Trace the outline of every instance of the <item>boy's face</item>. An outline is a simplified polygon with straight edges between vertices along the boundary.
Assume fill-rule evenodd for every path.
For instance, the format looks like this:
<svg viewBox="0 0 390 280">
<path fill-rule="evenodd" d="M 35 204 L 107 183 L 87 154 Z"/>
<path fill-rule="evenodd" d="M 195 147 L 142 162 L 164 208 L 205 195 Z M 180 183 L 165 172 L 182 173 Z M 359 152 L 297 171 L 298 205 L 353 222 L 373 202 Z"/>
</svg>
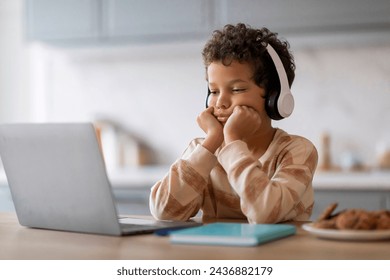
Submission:
<svg viewBox="0 0 390 280">
<path fill-rule="evenodd" d="M 209 88 L 211 93 L 208 101 L 208 105 L 214 107 L 214 114 L 221 123 L 224 124 L 233 111 L 234 107 L 244 105 L 255 109 L 264 121 L 268 116 L 265 111 L 264 105 L 265 101 L 265 90 L 257 85 L 256 84 L 253 78 L 253 69 L 249 63 L 241 63 L 237 61 L 233 61 L 228 67 L 219 62 L 214 62 L 209 65 L 207 69 L 207 75 L 209 84 Z"/>
</svg>

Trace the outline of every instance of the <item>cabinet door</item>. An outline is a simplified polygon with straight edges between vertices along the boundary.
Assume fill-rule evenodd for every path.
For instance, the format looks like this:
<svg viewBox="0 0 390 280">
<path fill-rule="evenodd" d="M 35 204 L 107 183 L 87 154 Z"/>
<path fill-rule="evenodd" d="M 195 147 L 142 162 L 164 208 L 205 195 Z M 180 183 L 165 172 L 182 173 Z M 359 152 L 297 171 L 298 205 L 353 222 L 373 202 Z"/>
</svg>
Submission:
<svg viewBox="0 0 390 280">
<path fill-rule="evenodd" d="M 172 0 L 168 1 L 154 0 L 104 0 L 103 5 L 103 28 L 105 35 L 109 38 L 116 38 L 125 37 L 132 39 L 149 40 L 153 41 L 172 38 L 197 37 L 202 36 L 210 32 L 210 26 L 212 15 L 213 2 L 208 2 L 204 0 Z"/>
<path fill-rule="evenodd" d="M 315 190 L 315 202 L 313 211 L 311 219 L 314 220 L 324 211 L 326 207 L 332 203 L 337 202 L 339 206 L 335 212 L 345 209 L 350 208 L 359 208 L 371 211 L 383 209 L 390 209 L 386 201 L 388 198 L 388 192 L 384 191 L 363 191 L 353 190 L 355 191 L 347 190 Z"/>
<path fill-rule="evenodd" d="M 101 0 L 25 0 L 26 23 L 27 35 L 28 39 L 47 40 L 70 39 L 85 39 L 96 38 L 99 36 L 100 16 L 100 5 Z"/>
<path fill-rule="evenodd" d="M 219 6 L 217 10 L 220 14 L 221 24 L 242 22 L 247 23 L 255 27 L 260 27 L 265 26 L 276 32 L 307 34 L 315 32 L 358 31 L 364 31 L 388 29 L 390 22 L 389 12 L 390 10 L 390 0 L 374 0 L 370 1 L 362 0 L 323 0 L 319 1 L 305 0 L 293 0 L 289 1 L 281 0 L 242 0 L 238 1 L 232 0 L 219 0 Z"/>
</svg>

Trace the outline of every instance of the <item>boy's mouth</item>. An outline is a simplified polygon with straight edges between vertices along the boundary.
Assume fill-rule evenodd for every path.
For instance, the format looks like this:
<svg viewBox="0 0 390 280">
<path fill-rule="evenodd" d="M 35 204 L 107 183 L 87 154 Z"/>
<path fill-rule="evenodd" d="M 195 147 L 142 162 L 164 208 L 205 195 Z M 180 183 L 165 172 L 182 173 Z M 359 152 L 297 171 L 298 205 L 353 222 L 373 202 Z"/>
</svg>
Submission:
<svg viewBox="0 0 390 280">
<path fill-rule="evenodd" d="M 214 114 L 214 115 L 217 119 L 218 121 L 222 123 L 226 123 L 226 122 L 230 116 L 230 114 Z"/>
<path fill-rule="evenodd" d="M 229 116 L 217 116 L 217 120 L 222 123 L 224 123 L 228 120 Z"/>
</svg>

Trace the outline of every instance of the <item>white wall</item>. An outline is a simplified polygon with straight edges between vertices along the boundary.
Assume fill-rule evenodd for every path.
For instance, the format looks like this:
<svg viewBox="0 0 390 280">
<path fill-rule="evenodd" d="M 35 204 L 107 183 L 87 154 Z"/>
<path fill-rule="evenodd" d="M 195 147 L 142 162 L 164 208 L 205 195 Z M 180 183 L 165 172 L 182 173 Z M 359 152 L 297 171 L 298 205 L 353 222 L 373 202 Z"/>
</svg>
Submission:
<svg viewBox="0 0 390 280">
<path fill-rule="evenodd" d="M 22 0 L 0 0 L 0 121 L 19 121 L 30 117 L 30 100 L 28 91 L 29 87 L 28 83 L 29 59 L 28 48 L 23 40 L 22 23 Z"/>
<path fill-rule="evenodd" d="M 35 91 L 36 95 L 42 96 L 42 90 L 46 98 L 46 114 L 36 115 L 36 121 L 73 121 L 94 120 L 103 116 L 122 123 L 126 128 L 142 138 L 158 151 L 159 162 L 168 163 L 178 157 L 193 137 L 202 135 L 196 125 L 196 116 L 203 107 L 207 86 L 204 79 L 204 71 L 200 55 L 200 45 L 186 44 L 178 45 L 145 46 L 137 47 L 123 47 L 104 49 L 86 49 L 80 50 L 46 49 L 41 46 L 35 46 L 33 52 L 35 56 L 34 61 L 39 61 L 38 71 L 46 73 L 46 78 L 41 77 L 38 83 L 41 90 Z"/>
<path fill-rule="evenodd" d="M 307 136 L 318 144 L 321 132 L 328 131 L 331 135 L 333 158 L 339 165 L 348 152 L 353 154 L 367 164 L 375 164 L 377 148 L 382 142 L 390 143 L 390 49 L 390 45 L 373 45 L 361 47 L 357 46 L 340 47 L 321 49 L 304 49 L 297 51 L 295 55 L 297 63 L 297 78 L 293 88 L 297 102 L 296 112 L 290 120 L 286 120 L 285 125 L 292 130 Z"/>
<path fill-rule="evenodd" d="M 35 54 L 46 70 L 45 92 L 47 99 L 47 114 L 43 120 L 54 121 L 69 121 L 92 120 L 99 115 L 108 116 L 123 123 L 128 128 L 141 136 L 159 152 L 159 161 L 169 163 L 179 156 L 192 137 L 204 135 L 197 126 L 195 120 L 198 113 L 203 109 L 206 90 L 201 54 L 202 43 L 170 44 L 162 45 L 72 50 L 37 46 Z M 373 45 L 361 47 L 346 47 L 338 46 L 323 48 L 317 47 L 293 49 L 297 67 L 296 79 L 292 89 L 296 99 L 296 109 L 291 118 L 274 124 L 293 133 L 304 135 L 315 143 L 319 147 L 320 136 L 325 130 L 331 134 L 333 157 L 336 162 L 340 162 L 345 153 L 352 153 L 368 164 L 374 164 L 377 144 L 382 141 L 390 141 L 390 65 L 390 45 Z"/>
</svg>

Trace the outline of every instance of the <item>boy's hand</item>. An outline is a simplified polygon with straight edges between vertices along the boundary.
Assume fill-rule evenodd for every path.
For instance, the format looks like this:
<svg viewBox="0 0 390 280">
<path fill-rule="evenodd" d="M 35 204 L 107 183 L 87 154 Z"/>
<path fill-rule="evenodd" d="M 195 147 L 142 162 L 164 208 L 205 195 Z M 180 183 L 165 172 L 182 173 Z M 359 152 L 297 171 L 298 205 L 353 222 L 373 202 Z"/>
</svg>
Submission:
<svg viewBox="0 0 390 280">
<path fill-rule="evenodd" d="M 227 121 L 224 127 L 223 131 L 226 144 L 236 140 L 243 140 L 256 133 L 256 131 L 260 128 L 261 122 L 261 118 L 258 112 L 252 108 L 247 106 L 236 106 L 234 109 L 232 114 Z"/>
<path fill-rule="evenodd" d="M 223 128 L 220 122 L 216 118 L 213 114 L 214 109 L 213 107 L 209 107 L 200 114 L 197 118 L 197 122 L 200 128 L 207 134 L 205 139 L 202 145 L 211 152 L 214 154 L 218 147 L 220 147 L 223 141 Z"/>
</svg>

